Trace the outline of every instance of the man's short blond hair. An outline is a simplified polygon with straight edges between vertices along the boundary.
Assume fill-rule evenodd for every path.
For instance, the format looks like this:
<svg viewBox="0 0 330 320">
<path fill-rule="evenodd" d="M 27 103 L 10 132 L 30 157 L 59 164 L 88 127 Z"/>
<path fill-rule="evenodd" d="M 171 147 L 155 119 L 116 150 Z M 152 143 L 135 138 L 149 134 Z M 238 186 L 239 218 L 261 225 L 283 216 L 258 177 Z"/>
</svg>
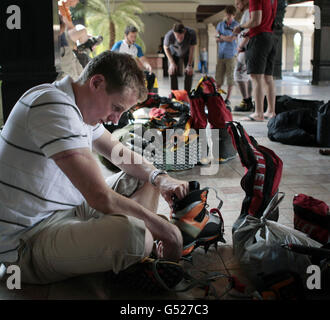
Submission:
<svg viewBox="0 0 330 320">
<path fill-rule="evenodd" d="M 88 79 L 97 74 L 103 75 L 106 81 L 107 85 L 106 89 L 109 94 L 116 93 L 124 94 L 129 89 L 134 90 L 139 101 L 145 100 L 147 94 L 147 90 L 145 84 L 145 77 L 143 71 L 138 66 L 135 60 L 131 55 L 107 50 L 108 51 L 103 52 L 91 60 L 84 69 L 78 80 L 79 83 L 85 83 Z"/>
</svg>

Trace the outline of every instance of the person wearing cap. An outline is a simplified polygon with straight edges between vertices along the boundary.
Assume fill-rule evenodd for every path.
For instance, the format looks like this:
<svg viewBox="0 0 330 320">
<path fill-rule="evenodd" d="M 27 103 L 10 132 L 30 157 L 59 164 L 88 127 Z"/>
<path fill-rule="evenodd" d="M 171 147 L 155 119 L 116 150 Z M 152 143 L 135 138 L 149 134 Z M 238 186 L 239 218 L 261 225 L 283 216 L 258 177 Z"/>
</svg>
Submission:
<svg viewBox="0 0 330 320">
<path fill-rule="evenodd" d="M 167 57 L 169 62 L 169 66 L 168 71 L 170 76 L 171 82 L 171 90 L 178 90 L 178 81 L 177 77 L 179 73 L 179 66 L 181 62 L 183 62 L 185 75 L 184 80 L 184 89 L 188 92 L 190 92 L 192 84 L 193 70 L 194 53 L 195 47 L 197 43 L 196 32 L 192 29 L 183 25 L 182 22 L 178 24 L 174 24 L 172 29 L 166 33 L 163 44 L 165 53 Z"/>
</svg>

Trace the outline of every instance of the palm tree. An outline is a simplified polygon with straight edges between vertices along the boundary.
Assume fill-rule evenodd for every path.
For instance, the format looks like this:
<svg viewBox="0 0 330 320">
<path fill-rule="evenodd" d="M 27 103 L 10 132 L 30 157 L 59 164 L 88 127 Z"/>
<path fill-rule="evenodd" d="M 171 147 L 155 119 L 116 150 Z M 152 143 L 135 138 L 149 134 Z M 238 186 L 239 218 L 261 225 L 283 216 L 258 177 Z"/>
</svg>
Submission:
<svg viewBox="0 0 330 320">
<path fill-rule="evenodd" d="M 111 49 L 115 42 L 123 38 L 124 31 L 127 25 L 134 25 L 140 32 L 144 32 L 144 24 L 140 18 L 139 14 L 143 13 L 143 4 L 138 0 L 127 0 L 124 2 L 118 3 L 114 0 L 88 0 L 84 8 L 86 23 L 90 34 L 97 35 L 102 35 L 104 39 L 103 44 L 99 49 Z M 137 42 L 144 47 L 143 40 L 138 36 Z"/>
</svg>

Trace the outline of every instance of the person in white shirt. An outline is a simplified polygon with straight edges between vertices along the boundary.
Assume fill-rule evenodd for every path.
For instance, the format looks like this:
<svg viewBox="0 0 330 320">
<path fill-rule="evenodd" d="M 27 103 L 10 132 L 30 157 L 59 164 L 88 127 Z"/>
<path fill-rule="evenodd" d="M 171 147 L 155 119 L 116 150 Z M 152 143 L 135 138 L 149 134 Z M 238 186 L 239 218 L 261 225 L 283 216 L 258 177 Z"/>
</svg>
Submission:
<svg viewBox="0 0 330 320">
<path fill-rule="evenodd" d="M 247 74 L 247 70 L 246 55 L 245 53 L 247 45 L 248 39 L 247 34 L 250 29 L 243 29 L 239 35 L 237 39 L 238 43 L 238 50 L 236 64 L 234 72 L 234 79 L 238 86 L 240 90 L 243 99 L 242 100 L 239 106 L 234 106 L 234 111 L 241 111 L 239 112 L 251 111 L 253 110 L 252 93 L 252 81 L 250 75 Z M 240 23 L 242 25 L 249 21 L 250 14 L 249 13 L 249 0 L 235 0 L 235 5 L 238 10 L 243 13 Z"/>
<path fill-rule="evenodd" d="M 49 283 L 84 274 L 111 270 L 116 273 L 140 261 L 152 252 L 155 239 L 162 241 L 162 258 L 173 261 L 179 261 L 182 251 L 182 235 L 177 227 L 156 214 L 160 194 L 171 204 L 174 193 L 180 200 L 188 193 L 189 182 L 173 179 L 165 172 L 161 172 L 139 155 L 125 147 L 106 130 L 102 123 L 110 121 L 116 123 L 122 114 L 146 96 L 146 91 L 143 73 L 130 55 L 105 51 L 90 61 L 77 81 L 73 81 L 69 76 L 51 84 L 45 84 L 32 88 L 22 95 L 10 114 L 1 132 L 0 149 L 0 261 L 7 266 L 13 263 L 21 267 L 22 282 L 42 284 Z M 105 180 L 92 152 L 96 152 L 113 162 L 118 155 L 126 155 L 129 161 L 117 164 L 123 171 Z"/>
<path fill-rule="evenodd" d="M 136 41 L 138 30 L 136 27 L 132 26 L 127 26 L 125 30 L 125 39 L 119 41 L 115 43 L 111 49 L 111 51 L 116 51 L 131 54 L 134 58 L 138 58 L 138 62 L 142 64 L 142 67 L 150 73 L 152 72 L 152 68 L 147 59 L 144 55 L 141 47 L 137 44 L 136 45 Z"/>
</svg>

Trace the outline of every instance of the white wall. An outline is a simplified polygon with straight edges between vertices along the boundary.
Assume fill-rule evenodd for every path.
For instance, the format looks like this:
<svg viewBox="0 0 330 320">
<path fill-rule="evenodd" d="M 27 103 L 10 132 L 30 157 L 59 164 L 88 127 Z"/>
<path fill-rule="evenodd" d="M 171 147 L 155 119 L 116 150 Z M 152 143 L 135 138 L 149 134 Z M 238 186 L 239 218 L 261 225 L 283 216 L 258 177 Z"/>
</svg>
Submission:
<svg viewBox="0 0 330 320">
<path fill-rule="evenodd" d="M 145 14 L 141 15 L 142 20 L 144 23 L 144 33 L 141 33 L 141 37 L 144 42 L 146 47 L 145 54 L 153 54 L 157 53 L 159 46 L 161 43 L 161 37 L 164 37 L 167 32 L 172 28 L 174 23 L 178 21 L 170 17 L 156 13 L 152 14 Z"/>
</svg>

